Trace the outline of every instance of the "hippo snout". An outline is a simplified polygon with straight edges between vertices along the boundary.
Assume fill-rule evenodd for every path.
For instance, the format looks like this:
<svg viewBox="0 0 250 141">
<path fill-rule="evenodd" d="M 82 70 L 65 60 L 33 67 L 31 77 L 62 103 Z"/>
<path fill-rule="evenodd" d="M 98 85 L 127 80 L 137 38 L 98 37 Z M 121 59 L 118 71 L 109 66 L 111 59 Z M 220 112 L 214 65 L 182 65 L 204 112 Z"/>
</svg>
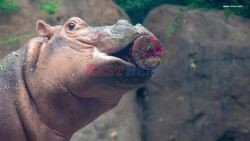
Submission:
<svg viewBox="0 0 250 141">
<path fill-rule="evenodd" d="M 142 69 L 147 70 L 151 70 L 157 67 L 160 63 L 163 54 L 163 50 L 157 38 L 142 25 L 141 24 L 137 24 L 134 26 L 126 20 L 122 19 L 117 21 L 114 25 L 110 26 L 103 27 L 99 32 L 99 34 L 97 42 L 97 48 L 102 52 L 107 54 L 108 55 L 116 57 L 121 59 L 129 63 L 134 64 Z"/>
<path fill-rule="evenodd" d="M 52 60 L 50 65 L 53 66 L 56 64 L 56 60 L 60 60 L 65 59 L 64 62 L 68 62 L 67 64 L 79 72 L 79 82 L 82 78 L 92 76 L 92 66 L 100 66 L 101 70 L 98 70 L 98 75 L 105 76 L 110 75 L 114 77 L 103 77 L 106 82 L 110 82 L 113 86 L 117 80 L 126 80 L 126 83 L 118 83 L 121 84 L 130 84 L 134 82 L 133 84 L 140 84 L 150 78 L 152 70 L 159 66 L 163 54 L 163 50 L 160 43 L 156 37 L 141 24 L 132 25 L 128 20 L 121 19 L 112 25 L 96 27 L 88 25 L 85 21 L 77 17 L 74 17 L 66 21 L 64 25 L 52 27 L 44 22 L 38 22 L 38 32 L 49 41 L 43 44 L 48 44 L 55 53 L 53 58 L 58 58 Z M 65 71 L 65 74 L 70 71 L 66 69 L 60 69 L 60 71 Z M 141 72 L 146 72 L 142 77 Z M 115 77 L 117 72 L 120 77 Z M 78 66 L 82 66 L 82 68 L 78 70 Z M 115 72 L 112 74 L 107 74 L 110 72 Z M 136 73 L 140 71 L 140 75 Z M 101 77 L 93 79 L 101 79 Z M 120 71 L 117 71 L 119 67 Z M 131 76 L 133 77 L 126 77 Z"/>
</svg>

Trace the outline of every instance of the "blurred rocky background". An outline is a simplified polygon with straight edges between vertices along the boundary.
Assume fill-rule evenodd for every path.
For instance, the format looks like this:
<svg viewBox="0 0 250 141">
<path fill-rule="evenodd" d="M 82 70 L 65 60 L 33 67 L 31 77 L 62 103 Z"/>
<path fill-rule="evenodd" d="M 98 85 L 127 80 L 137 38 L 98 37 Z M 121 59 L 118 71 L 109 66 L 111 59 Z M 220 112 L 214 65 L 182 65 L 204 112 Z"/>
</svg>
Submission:
<svg viewBox="0 0 250 141">
<path fill-rule="evenodd" d="M 53 25 L 61 24 L 70 17 L 75 16 L 81 17 L 91 25 L 102 25 L 113 24 L 120 18 L 131 19 L 132 23 L 142 23 L 159 38 L 165 49 L 165 53 L 162 65 L 158 68 L 150 81 L 144 86 L 127 94 L 121 101 L 117 107 L 103 115 L 73 136 L 71 141 L 250 141 L 250 19 L 250 0 L 244 0 L 155 0 L 44 0 L 0 0 L 0 58 L 24 45 L 28 40 L 36 35 L 35 24 L 38 19 L 43 19 Z"/>
</svg>

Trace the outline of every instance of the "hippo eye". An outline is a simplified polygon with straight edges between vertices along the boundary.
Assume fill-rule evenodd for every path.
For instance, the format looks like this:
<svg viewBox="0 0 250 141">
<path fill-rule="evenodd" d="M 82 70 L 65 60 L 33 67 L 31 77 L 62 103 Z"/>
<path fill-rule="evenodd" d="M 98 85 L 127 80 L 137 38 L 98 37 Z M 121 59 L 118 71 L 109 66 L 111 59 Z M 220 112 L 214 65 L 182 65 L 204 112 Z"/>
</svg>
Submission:
<svg viewBox="0 0 250 141">
<path fill-rule="evenodd" d="M 73 30 L 74 29 L 76 25 L 73 23 L 69 23 L 68 26 L 69 30 Z"/>
</svg>

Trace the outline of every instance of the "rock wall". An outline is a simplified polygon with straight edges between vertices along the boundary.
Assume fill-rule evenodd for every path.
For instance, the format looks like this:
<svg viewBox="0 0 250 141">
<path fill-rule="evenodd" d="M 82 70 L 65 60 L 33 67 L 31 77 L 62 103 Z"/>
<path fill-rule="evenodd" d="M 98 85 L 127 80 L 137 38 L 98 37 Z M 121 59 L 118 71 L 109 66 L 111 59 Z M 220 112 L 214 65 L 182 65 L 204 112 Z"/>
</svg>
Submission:
<svg viewBox="0 0 250 141">
<path fill-rule="evenodd" d="M 164 59 L 161 66 L 157 71 L 155 75 L 144 89 L 144 93 L 140 93 L 143 98 L 144 115 L 143 134 L 143 141 L 246 141 L 250 140 L 250 65 L 249 61 L 250 57 L 250 21 L 236 16 L 230 16 L 227 20 L 221 11 L 214 11 L 202 12 L 198 10 L 190 10 L 180 7 L 168 5 L 164 5 L 150 12 L 144 22 L 145 26 L 159 37 L 163 44 L 166 50 Z"/>
</svg>

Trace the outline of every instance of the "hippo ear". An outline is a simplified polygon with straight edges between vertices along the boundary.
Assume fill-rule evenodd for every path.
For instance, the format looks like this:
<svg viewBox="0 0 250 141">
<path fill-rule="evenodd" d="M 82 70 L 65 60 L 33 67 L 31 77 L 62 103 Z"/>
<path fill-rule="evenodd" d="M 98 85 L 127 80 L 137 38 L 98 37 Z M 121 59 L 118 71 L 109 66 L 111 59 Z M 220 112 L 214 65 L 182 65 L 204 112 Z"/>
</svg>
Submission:
<svg viewBox="0 0 250 141">
<path fill-rule="evenodd" d="M 53 27 L 52 27 L 44 21 L 43 20 L 39 20 L 38 22 L 37 20 L 36 29 L 37 31 L 40 36 L 46 37 L 50 38 L 53 34 Z"/>
</svg>

